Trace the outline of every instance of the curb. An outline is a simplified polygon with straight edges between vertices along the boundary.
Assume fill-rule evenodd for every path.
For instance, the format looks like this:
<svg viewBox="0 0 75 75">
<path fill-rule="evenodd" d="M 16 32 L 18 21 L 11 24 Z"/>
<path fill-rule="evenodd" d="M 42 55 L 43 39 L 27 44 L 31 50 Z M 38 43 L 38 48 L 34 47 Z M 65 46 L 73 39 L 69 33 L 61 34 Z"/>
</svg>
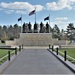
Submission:
<svg viewBox="0 0 75 75">
<path fill-rule="evenodd" d="M 56 52 L 52 52 L 50 49 L 46 49 L 51 53 L 58 59 L 66 66 L 75 74 L 75 65 L 68 61 L 69 60 L 65 61 L 64 62 L 64 58 L 62 56 L 58 55 L 56 55 Z"/>
</svg>

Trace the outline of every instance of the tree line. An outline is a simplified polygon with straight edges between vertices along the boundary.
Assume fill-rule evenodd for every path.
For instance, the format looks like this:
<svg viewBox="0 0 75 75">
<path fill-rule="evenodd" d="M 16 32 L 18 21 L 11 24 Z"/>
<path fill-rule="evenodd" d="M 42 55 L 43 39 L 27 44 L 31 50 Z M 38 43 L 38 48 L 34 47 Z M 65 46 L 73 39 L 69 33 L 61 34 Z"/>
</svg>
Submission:
<svg viewBox="0 0 75 75">
<path fill-rule="evenodd" d="M 19 24 L 13 24 L 15 25 L 5 26 L 7 25 L 1 26 L 0 24 L 0 40 L 13 40 L 14 38 L 18 38 L 19 36 L 20 31 L 21 33 L 21 26 L 17 25 Z"/>
<path fill-rule="evenodd" d="M 51 34 L 52 32 L 52 37 L 54 38 L 58 38 L 59 40 L 63 40 L 61 39 L 66 40 L 71 40 L 71 41 L 75 39 L 75 28 L 73 23 L 69 23 L 66 30 L 62 29 L 61 31 L 58 26 L 58 25 L 55 24 L 53 28 L 51 26 L 49 27 Z M 21 26 L 18 25 L 19 24 L 16 24 L 7 26 L 6 25 L 2 26 L 0 24 L 0 40 L 13 40 L 15 38 L 19 38 L 20 36 L 21 30 Z M 44 33 L 45 29 L 46 29 L 46 25 L 43 25 L 43 29 L 41 26 L 40 28 L 40 24 L 38 24 L 39 28 L 39 32 L 43 33 L 42 32 Z M 34 30 L 32 27 L 32 32 Z M 24 23 L 22 26 L 23 27 L 24 27 Z M 22 29 L 23 29 L 23 28 L 22 27 Z M 42 30 L 43 31 L 41 31 L 41 30 Z"/>
</svg>

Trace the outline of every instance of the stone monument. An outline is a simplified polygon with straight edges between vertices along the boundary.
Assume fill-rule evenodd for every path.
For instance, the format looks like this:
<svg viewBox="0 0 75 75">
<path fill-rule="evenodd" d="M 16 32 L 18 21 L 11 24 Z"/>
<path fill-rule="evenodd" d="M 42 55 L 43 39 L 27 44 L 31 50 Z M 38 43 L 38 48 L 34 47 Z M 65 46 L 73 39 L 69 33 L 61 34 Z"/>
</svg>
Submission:
<svg viewBox="0 0 75 75">
<path fill-rule="evenodd" d="M 49 33 L 49 25 L 47 21 L 46 26 L 46 33 Z"/>
<path fill-rule="evenodd" d="M 52 43 L 52 33 L 20 33 L 20 37 L 21 38 L 17 39 L 17 43 L 18 45 L 22 45 L 23 44 L 25 46 L 48 46 L 50 43 L 52 46 L 53 41 Z"/>
<path fill-rule="evenodd" d="M 24 31 L 21 32 L 25 33 L 25 28 L 26 30 L 25 26 L 25 22 L 24 22 L 22 30 Z"/>
<path fill-rule="evenodd" d="M 45 30 L 43 33 L 43 28 L 44 26 L 42 22 L 40 24 L 40 28 L 39 32 L 41 33 L 38 33 L 38 25 L 35 21 L 34 27 L 33 30 L 34 28 L 33 34 L 31 28 L 31 23 L 29 22 L 30 23 L 26 25 L 24 22 L 23 27 L 23 33 L 20 33 L 20 37 L 21 38 L 17 39 L 16 43 L 19 45 L 23 44 L 25 46 L 49 46 L 47 45 L 52 44 L 52 33 L 49 33 L 49 25 L 47 22 L 45 29 L 46 29 L 46 33 Z"/>
<path fill-rule="evenodd" d="M 34 28 L 34 33 L 38 33 L 38 26 L 36 22 L 35 21 Z"/>
<path fill-rule="evenodd" d="M 44 26 L 42 22 L 40 24 L 40 31 L 38 32 L 43 33 L 43 26 Z"/>
<path fill-rule="evenodd" d="M 28 31 L 28 23 L 26 23 L 24 22 L 22 30 L 24 30 L 21 32 L 26 33 L 28 33 L 29 29 Z"/>
<path fill-rule="evenodd" d="M 32 26 L 30 22 L 29 21 L 28 28 L 28 33 L 32 33 L 32 31 L 31 26 Z"/>
</svg>

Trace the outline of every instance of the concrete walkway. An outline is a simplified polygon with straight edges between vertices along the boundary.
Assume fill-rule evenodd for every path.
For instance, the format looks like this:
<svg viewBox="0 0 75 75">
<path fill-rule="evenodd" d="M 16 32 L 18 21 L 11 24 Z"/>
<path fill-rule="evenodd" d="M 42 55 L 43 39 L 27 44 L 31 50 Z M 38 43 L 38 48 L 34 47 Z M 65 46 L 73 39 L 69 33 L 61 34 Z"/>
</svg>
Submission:
<svg viewBox="0 0 75 75">
<path fill-rule="evenodd" d="M 45 49 L 25 49 L 15 60 L 12 64 L 8 67 L 7 68 L 3 73 L 4 74 L 73 74 L 73 72 L 71 71 L 63 64 L 55 57 L 49 52 Z"/>
</svg>

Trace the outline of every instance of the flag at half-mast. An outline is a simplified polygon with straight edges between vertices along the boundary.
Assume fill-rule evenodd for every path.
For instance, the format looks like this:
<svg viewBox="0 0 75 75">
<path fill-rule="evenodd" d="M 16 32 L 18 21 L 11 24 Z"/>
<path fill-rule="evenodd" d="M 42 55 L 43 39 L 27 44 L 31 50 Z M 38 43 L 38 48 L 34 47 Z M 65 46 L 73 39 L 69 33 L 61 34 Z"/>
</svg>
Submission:
<svg viewBox="0 0 75 75">
<path fill-rule="evenodd" d="M 48 15 L 45 19 L 44 17 L 44 21 L 49 20 L 49 16 Z"/>
<path fill-rule="evenodd" d="M 22 20 L 22 17 L 20 17 L 19 19 L 18 17 L 18 22 Z"/>
<path fill-rule="evenodd" d="M 30 16 L 34 14 L 35 14 L 35 10 L 34 10 L 30 12 L 29 15 Z"/>
</svg>

